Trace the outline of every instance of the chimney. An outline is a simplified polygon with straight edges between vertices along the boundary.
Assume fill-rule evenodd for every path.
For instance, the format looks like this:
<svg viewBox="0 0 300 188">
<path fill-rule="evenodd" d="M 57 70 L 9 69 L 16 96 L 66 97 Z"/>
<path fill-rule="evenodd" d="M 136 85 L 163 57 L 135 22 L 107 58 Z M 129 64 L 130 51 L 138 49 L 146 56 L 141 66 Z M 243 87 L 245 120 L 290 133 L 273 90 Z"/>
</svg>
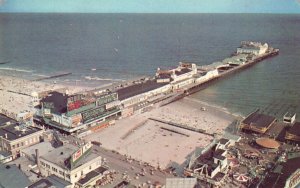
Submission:
<svg viewBox="0 0 300 188">
<path fill-rule="evenodd" d="M 8 137 L 6 132 L 5 135 L 6 140 Z"/>
<path fill-rule="evenodd" d="M 36 155 L 36 163 L 38 167 L 39 165 L 39 150 L 37 149 L 35 149 Z"/>
</svg>

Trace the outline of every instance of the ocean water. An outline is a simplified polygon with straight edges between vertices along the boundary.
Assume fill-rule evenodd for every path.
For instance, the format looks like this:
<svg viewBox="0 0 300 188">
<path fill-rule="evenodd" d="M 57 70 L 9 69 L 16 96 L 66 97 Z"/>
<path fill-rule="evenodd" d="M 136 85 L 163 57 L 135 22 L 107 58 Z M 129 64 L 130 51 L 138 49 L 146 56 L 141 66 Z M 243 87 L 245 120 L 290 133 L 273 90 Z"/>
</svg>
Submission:
<svg viewBox="0 0 300 188">
<path fill-rule="evenodd" d="M 266 113 L 281 117 L 285 111 L 294 111 L 300 113 L 300 15 L 252 14 L 0 14 L 0 62 L 9 61 L 11 63 L 0 65 L 0 74 L 7 74 L 15 76 L 24 76 L 30 78 L 45 75 L 51 75 L 62 72 L 72 72 L 72 75 L 58 79 L 57 82 L 75 83 L 73 82 L 94 86 L 122 80 L 132 79 L 144 75 L 153 75 L 157 67 L 164 68 L 174 67 L 181 61 L 193 62 L 199 65 L 204 65 L 226 58 L 233 52 L 242 40 L 247 40 L 267 42 L 272 46 L 280 49 L 280 55 L 262 62 L 248 69 L 230 76 L 191 96 L 192 98 L 222 106 L 232 112 L 244 115 L 258 108 L 264 109 Z M 91 77 L 96 80 L 88 80 L 87 77 Z"/>
</svg>

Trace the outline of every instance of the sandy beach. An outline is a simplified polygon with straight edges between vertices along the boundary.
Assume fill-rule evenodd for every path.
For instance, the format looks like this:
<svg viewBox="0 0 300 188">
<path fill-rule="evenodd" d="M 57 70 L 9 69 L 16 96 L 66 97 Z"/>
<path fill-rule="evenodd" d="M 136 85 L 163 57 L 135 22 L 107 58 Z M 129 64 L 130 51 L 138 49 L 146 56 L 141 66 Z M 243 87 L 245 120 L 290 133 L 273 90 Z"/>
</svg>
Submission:
<svg viewBox="0 0 300 188">
<path fill-rule="evenodd" d="M 195 132 L 150 120 L 148 118 L 157 118 L 178 123 L 184 125 L 203 129 L 210 133 L 223 134 L 225 128 L 235 120 L 236 117 L 218 108 L 212 107 L 187 99 L 182 99 L 182 100 L 157 108 L 145 113 L 136 115 L 116 121 L 116 124 L 101 131 L 89 135 L 84 139 L 88 140 L 92 140 L 101 142 L 105 148 L 117 151 L 122 154 L 130 155 L 133 158 L 147 162 L 155 166 L 160 165 L 160 167 L 165 168 L 171 165 L 174 166 L 182 165 L 193 151 L 197 148 L 202 148 L 211 143 L 213 136 Z M 204 105 L 206 110 L 204 112 L 203 110 Z"/>
<path fill-rule="evenodd" d="M 57 89 L 62 88 L 66 88 L 70 93 L 74 93 L 82 91 L 88 88 L 75 86 L 70 86 L 55 84 L 46 83 L 41 81 L 32 81 L 16 77 L 4 76 L 0 75 L 0 112 L 5 111 L 16 114 L 22 111 L 28 111 L 33 110 L 31 106 L 31 92 L 38 92 Z"/>
</svg>

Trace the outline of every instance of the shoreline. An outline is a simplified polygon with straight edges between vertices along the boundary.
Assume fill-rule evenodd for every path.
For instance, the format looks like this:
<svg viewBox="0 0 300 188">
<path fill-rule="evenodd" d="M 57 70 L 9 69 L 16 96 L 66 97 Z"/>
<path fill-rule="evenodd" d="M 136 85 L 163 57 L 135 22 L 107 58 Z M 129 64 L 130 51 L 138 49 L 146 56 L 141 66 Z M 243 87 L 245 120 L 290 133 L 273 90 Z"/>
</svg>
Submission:
<svg viewBox="0 0 300 188">
<path fill-rule="evenodd" d="M 223 112 L 232 116 L 238 119 L 243 118 L 245 118 L 245 116 L 241 114 L 236 113 L 232 113 L 228 108 L 212 103 L 211 103 L 204 101 L 188 96 L 187 96 L 180 100 L 187 100 L 189 101 L 198 103 L 206 107 L 208 107 L 219 110 L 219 111 L 223 111 Z"/>
<path fill-rule="evenodd" d="M 66 83 L 62 82 L 55 84 L 48 81 L 50 80 L 44 81 L 36 81 L 24 78 L 23 76 L 11 75 L 13 76 L 5 75 L 0 75 L 0 94 L 2 98 L 0 105 L 0 112 L 3 110 L 11 111 L 17 113 L 17 111 L 31 110 L 29 106 L 31 102 L 31 92 L 39 92 L 49 90 L 54 90 L 58 89 L 65 88 L 71 93 L 77 93 L 82 92 L 96 88 L 102 88 L 110 86 L 114 84 L 113 82 L 100 85 L 96 87 L 92 87 L 86 86 L 82 81 L 78 85 L 75 83 Z M 227 114 L 239 119 L 245 117 L 240 114 L 231 113 L 227 108 L 196 99 L 189 96 L 187 96 L 179 100 L 179 101 L 183 100 L 190 103 L 192 106 L 196 103 L 208 108 L 215 109 L 213 110 L 221 111 Z M 16 109 L 16 105 L 9 103 L 13 101 L 15 102 L 21 107 Z"/>
</svg>

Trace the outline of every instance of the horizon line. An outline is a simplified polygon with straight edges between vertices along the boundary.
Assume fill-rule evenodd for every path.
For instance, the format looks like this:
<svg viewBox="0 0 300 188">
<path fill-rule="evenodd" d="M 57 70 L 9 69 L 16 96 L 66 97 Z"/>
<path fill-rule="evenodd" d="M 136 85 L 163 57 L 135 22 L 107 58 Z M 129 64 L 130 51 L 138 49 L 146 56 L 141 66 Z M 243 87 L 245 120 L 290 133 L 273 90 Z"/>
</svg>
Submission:
<svg viewBox="0 0 300 188">
<path fill-rule="evenodd" d="M 299 14 L 300 16 L 300 13 L 294 12 L 41 12 L 37 11 L 35 12 L 31 12 L 23 11 L 25 12 L 20 11 L 16 12 L 3 11 L 0 11 L 0 14 L 4 14 L 2 13 L 9 14 L 25 14 L 23 13 L 33 14 L 37 13 L 42 14 Z"/>
</svg>

